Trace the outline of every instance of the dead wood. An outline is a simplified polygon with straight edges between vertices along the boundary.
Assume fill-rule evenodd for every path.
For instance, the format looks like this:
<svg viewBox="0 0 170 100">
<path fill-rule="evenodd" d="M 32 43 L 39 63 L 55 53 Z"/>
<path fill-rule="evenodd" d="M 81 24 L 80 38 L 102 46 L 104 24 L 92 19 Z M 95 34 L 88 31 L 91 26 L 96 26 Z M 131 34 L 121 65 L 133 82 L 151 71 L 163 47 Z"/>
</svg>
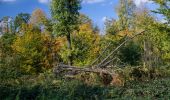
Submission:
<svg viewBox="0 0 170 100">
<path fill-rule="evenodd" d="M 113 76 L 115 73 L 110 70 L 109 70 L 105 67 L 117 58 L 112 58 L 111 56 L 126 43 L 134 38 L 139 35 L 140 35 L 146 31 L 143 31 L 139 33 L 134 35 L 134 36 L 128 39 L 127 39 L 118 46 L 104 59 L 98 64 L 93 66 L 91 64 L 89 67 L 85 67 L 81 68 L 76 66 L 72 66 L 68 65 L 60 64 L 54 68 L 54 72 L 56 75 L 61 73 L 64 72 L 71 71 L 75 73 L 84 72 L 90 72 L 99 74 L 103 73 L 101 74 L 105 74 Z M 95 63 L 99 58 L 99 57 L 93 62 Z M 111 57 L 111 60 L 108 59 Z M 106 51 L 105 49 L 103 53 Z"/>
<path fill-rule="evenodd" d="M 66 71 L 72 71 L 77 73 L 78 72 L 90 72 L 99 74 L 101 73 L 110 74 L 108 75 L 113 75 L 114 73 L 109 70 L 100 68 L 94 68 L 96 69 L 92 68 L 82 68 L 74 66 L 67 65 L 61 64 L 60 64 L 54 68 L 54 72 L 56 75 Z"/>
<path fill-rule="evenodd" d="M 145 30 L 141 32 L 137 34 L 136 34 L 132 37 L 128 39 L 123 42 L 112 51 L 107 57 L 100 62 L 97 66 L 100 66 L 108 60 L 109 58 L 110 57 L 118 50 L 125 44 L 137 36 L 140 35 L 145 32 Z"/>
</svg>

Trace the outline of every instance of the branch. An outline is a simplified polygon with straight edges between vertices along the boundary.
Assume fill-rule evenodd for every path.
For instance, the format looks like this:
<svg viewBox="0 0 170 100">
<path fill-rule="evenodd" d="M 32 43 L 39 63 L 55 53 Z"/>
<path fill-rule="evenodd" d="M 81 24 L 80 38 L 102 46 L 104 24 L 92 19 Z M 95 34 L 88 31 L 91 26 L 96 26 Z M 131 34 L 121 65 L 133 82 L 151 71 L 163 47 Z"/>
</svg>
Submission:
<svg viewBox="0 0 170 100">
<path fill-rule="evenodd" d="M 102 53 L 103 55 L 108 49 L 111 45 L 111 41 L 108 45 L 98 57 L 94 60 L 90 66 L 94 65 L 99 59 L 100 58 L 102 57 Z M 123 40 L 125 38 L 126 38 L 127 35 L 123 37 L 124 38 L 120 40 Z"/>
<path fill-rule="evenodd" d="M 116 57 L 112 59 L 101 65 L 97 65 L 98 67 L 103 68 L 104 68 L 113 61 L 117 59 Z"/>
<path fill-rule="evenodd" d="M 98 57 L 99 58 L 97 58 L 93 61 L 91 65 L 95 64 L 98 60 L 101 56 L 102 58 L 102 54 L 105 53 L 108 48 L 109 46 L 110 48 L 111 43 L 111 41 L 109 44 Z"/>
<path fill-rule="evenodd" d="M 137 36 L 145 32 L 145 30 L 141 32 L 128 39 L 123 42 L 112 51 L 105 59 L 98 64 L 98 66 L 100 66 L 105 62 L 106 62 L 107 59 L 112 55 L 121 47 L 127 42 L 131 40 Z"/>
</svg>

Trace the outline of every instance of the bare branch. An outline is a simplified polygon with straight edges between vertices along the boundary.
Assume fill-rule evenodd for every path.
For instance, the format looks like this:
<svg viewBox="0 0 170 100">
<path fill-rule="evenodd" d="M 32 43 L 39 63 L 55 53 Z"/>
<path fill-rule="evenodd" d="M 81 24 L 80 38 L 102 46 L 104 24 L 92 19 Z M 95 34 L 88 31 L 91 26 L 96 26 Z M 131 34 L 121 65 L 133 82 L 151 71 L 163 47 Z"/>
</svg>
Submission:
<svg viewBox="0 0 170 100">
<path fill-rule="evenodd" d="M 123 42 L 112 51 L 105 59 L 98 64 L 98 66 L 100 66 L 105 62 L 106 62 L 107 59 L 112 55 L 119 49 L 121 48 L 119 47 L 121 47 L 126 43 L 134 38 L 139 35 L 145 32 L 145 30 L 141 32 L 128 39 Z"/>
</svg>

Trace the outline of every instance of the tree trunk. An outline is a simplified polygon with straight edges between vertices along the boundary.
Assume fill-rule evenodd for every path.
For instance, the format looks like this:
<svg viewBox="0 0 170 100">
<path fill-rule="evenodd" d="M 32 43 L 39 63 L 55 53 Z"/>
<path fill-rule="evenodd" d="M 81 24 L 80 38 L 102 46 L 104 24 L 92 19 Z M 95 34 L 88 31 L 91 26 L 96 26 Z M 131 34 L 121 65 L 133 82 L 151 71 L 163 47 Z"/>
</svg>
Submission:
<svg viewBox="0 0 170 100">
<path fill-rule="evenodd" d="M 151 45 L 149 41 L 147 40 L 149 39 L 145 39 L 144 42 L 144 66 L 149 68 L 150 69 L 152 65 L 152 59 L 153 61 L 152 57 L 152 54 Z"/>
<path fill-rule="evenodd" d="M 7 28 L 6 32 L 9 33 L 9 29 L 8 22 L 7 23 L 6 29 Z"/>
<path fill-rule="evenodd" d="M 67 39 L 68 44 L 67 44 L 69 52 L 68 59 L 68 65 L 72 65 L 73 64 L 72 57 L 72 53 L 71 40 L 71 34 L 69 33 L 68 32 Z"/>
</svg>

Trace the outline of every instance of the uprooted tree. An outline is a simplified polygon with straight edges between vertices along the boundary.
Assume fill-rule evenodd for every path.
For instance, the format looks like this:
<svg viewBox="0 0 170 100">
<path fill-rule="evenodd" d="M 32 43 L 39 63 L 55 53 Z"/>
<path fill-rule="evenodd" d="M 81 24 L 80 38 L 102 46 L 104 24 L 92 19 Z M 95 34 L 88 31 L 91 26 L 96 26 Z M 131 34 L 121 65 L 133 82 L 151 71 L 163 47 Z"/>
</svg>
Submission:
<svg viewBox="0 0 170 100">
<path fill-rule="evenodd" d="M 54 69 L 54 73 L 57 75 L 62 73 L 66 73 L 71 71 L 72 72 L 75 74 L 77 74 L 83 72 L 87 72 L 99 74 L 103 79 L 108 80 L 110 81 L 104 84 L 109 84 L 113 82 L 115 77 L 119 77 L 118 76 L 115 72 L 108 68 L 108 66 L 112 66 L 110 64 L 111 62 L 116 60 L 116 57 L 113 56 L 114 54 L 115 53 L 123 46 L 128 42 L 131 41 L 131 40 L 139 35 L 141 35 L 146 32 L 145 30 L 143 31 L 138 33 L 133 36 L 128 38 L 119 45 L 104 58 L 101 62 L 97 63 L 98 61 L 106 51 L 108 49 L 109 45 L 105 48 L 103 52 L 93 61 L 91 65 L 86 66 L 82 68 L 75 66 L 66 65 L 62 64 L 58 64 Z M 106 78 L 111 77 L 111 80 L 110 80 Z M 119 81 L 121 80 L 116 80 Z"/>
</svg>

